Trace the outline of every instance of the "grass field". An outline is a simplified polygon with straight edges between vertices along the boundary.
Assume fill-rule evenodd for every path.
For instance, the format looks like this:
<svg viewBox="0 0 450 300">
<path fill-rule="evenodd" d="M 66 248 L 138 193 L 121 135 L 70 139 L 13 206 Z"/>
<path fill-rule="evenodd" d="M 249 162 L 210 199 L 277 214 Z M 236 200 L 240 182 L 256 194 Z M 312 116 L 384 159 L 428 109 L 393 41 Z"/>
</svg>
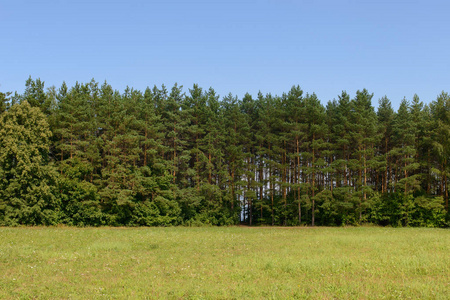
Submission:
<svg viewBox="0 0 450 300">
<path fill-rule="evenodd" d="M 450 230 L 441 229 L 360 227 L 354 228 L 258 228 L 236 227 L 214 228 L 55 228 L 37 227 L 33 228 L 0 228 L 0 298 L 41 299 L 67 298 L 80 299 L 141 298 L 160 299 L 293 299 L 448 299 L 450 293 Z"/>
</svg>

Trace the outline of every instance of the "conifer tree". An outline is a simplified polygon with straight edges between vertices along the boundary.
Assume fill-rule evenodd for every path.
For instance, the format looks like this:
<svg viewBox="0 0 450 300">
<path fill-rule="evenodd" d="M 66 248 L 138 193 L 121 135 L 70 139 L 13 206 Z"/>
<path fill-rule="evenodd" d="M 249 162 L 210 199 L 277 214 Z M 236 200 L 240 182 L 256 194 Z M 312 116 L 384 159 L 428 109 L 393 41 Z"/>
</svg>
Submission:
<svg viewBox="0 0 450 300">
<path fill-rule="evenodd" d="M 390 183 L 389 178 L 392 178 L 392 167 L 390 162 L 391 158 L 390 159 L 389 153 L 392 148 L 392 132 L 393 128 L 394 111 L 392 107 L 391 102 L 385 95 L 379 101 L 379 105 L 377 113 L 378 120 L 379 126 L 379 131 L 381 138 L 381 142 L 378 147 L 378 151 L 383 160 L 384 165 L 380 166 L 379 170 L 382 174 L 381 193 L 385 193 L 389 191 L 389 185 Z"/>
<path fill-rule="evenodd" d="M 352 142 L 351 131 L 352 124 L 350 95 L 343 90 L 336 100 L 330 103 L 327 107 L 328 123 L 329 133 L 328 137 L 333 159 L 330 163 L 330 167 L 335 173 L 334 179 L 336 187 L 331 189 L 333 196 L 333 202 L 328 202 L 326 209 L 329 211 L 328 219 L 335 219 L 332 223 L 341 224 L 353 223 L 353 211 L 354 205 L 352 201 L 353 196 L 352 177 L 350 166 L 350 159 L 352 152 Z"/>
<path fill-rule="evenodd" d="M 21 99 L 26 101 L 33 107 L 39 107 L 45 115 L 50 115 L 51 104 L 51 100 L 45 92 L 44 81 L 41 81 L 40 78 L 33 80 L 30 76 L 27 80 L 24 94 Z"/>
<path fill-rule="evenodd" d="M 190 88 L 190 95 L 185 98 L 182 105 L 183 112 L 189 121 L 186 134 L 186 145 L 190 150 L 190 156 L 191 158 L 189 163 L 188 176 L 189 186 L 194 187 L 199 193 L 202 180 L 201 175 L 201 170 L 205 167 L 206 157 L 202 150 L 202 142 L 205 132 L 204 124 L 206 123 L 205 115 L 206 105 L 206 98 L 201 88 L 195 84 L 191 90 Z"/>
<path fill-rule="evenodd" d="M 307 113 L 302 91 L 299 86 L 293 86 L 287 95 L 288 104 L 286 108 L 288 110 L 290 127 L 289 136 L 291 144 L 291 158 L 293 162 L 293 174 L 294 178 L 292 186 L 294 193 L 295 202 L 297 203 L 298 224 L 302 224 L 302 191 L 304 190 L 302 180 L 302 158 L 301 151 L 303 147 L 303 143 L 305 142 L 307 137 L 306 133 L 307 127 L 305 120 Z"/>
<path fill-rule="evenodd" d="M 55 112 L 50 116 L 54 133 L 53 142 L 54 159 L 59 170 L 59 187 L 62 201 L 61 206 L 64 216 L 62 222 L 75 225 L 100 225 L 105 224 L 99 204 L 98 188 L 95 183 L 98 179 L 100 167 L 100 156 L 97 144 L 97 134 L 98 130 L 95 107 L 97 95 L 97 83 L 93 80 L 88 84 L 77 84 L 69 90 L 64 82 L 56 96 L 57 101 Z"/>
<path fill-rule="evenodd" d="M 241 110 L 246 117 L 246 124 L 248 124 L 248 130 L 243 141 L 245 155 L 243 183 L 244 194 L 243 202 L 244 200 L 244 221 L 248 222 L 249 226 L 253 224 L 253 215 L 254 207 L 257 196 L 257 191 L 258 185 L 256 173 L 257 173 L 256 150 L 256 141 L 255 136 L 257 125 L 258 114 L 256 102 L 250 94 L 247 93 L 242 100 Z"/>
<path fill-rule="evenodd" d="M 263 178 L 263 185 L 267 187 L 265 194 L 267 198 L 267 207 L 270 213 L 270 224 L 275 225 L 275 207 L 277 198 L 276 185 L 279 179 L 278 173 L 277 173 L 279 161 L 278 156 L 277 145 L 278 139 L 275 125 L 277 121 L 276 106 L 277 98 L 272 96 L 271 94 L 267 94 L 262 100 L 258 123 L 259 131 L 257 136 L 259 145 L 259 156 L 263 158 L 262 163 L 263 167 L 262 174 L 264 175 L 259 177 Z"/>
<path fill-rule="evenodd" d="M 210 88 L 205 94 L 206 102 L 206 107 L 204 113 L 204 117 L 205 121 L 203 125 L 204 136 L 200 144 L 200 149 L 206 159 L 202 174 L 204 182 L 202 186 L 202 195 L 205 202 L 202 208 L 203 214 L 210 215 L 211 223 L 219 225 L 234 224 L 234 217 L 230 214 L 230 210 L 224 198 L 226 194 L 226 179 L 228 175 L 228 171 L 224 163 L 225 132 L 223 110 L 219 98 L 214 89 Z"/>
<path fill-rule="evenodd" d="M 307 132 L 308 136 L 307 141 L 305 144 L 306 150 L 303 154 L 308 158 L 306 164 L 306 172 L 308 175 L 308 181 L 310 189 L 311 209 L 311 225 L 314 226 L 315 224 L 316 205 L 317 195 L 323 191 L 323 168 L 325 164 L 325 161 L 321 152 L 326 148 L 325 139 L 328 129 L 325 120 L 325 109 L 315 94 L 305 96 L 305 101 L 307 114 L 306 118 L 308 126 Z"/>
<path fill-rule="evenodd" d="M 268 211 L 269 207 L 267 204 L 267 195 L 268 197 L 267 188 L 267 184 L 268 182 L 266 174 L 267 166 L 267 153 L 266 140 L 269 128 L 267 122 L 266 116 L 267 110 L 265 97 L 259 91 L 255 106 L 257 113 L 257 117 L 254 121 L 254 128 L 255 146 L 256 150 L 255 154 L 258 167 L 258 198 L 255 202 L 255 209 L 258 205 L 258 221 L 260 224 L 265 221 L 264 212 Z"/>
<path fill-rule="evenodd" d="M 367 201 L 367 195 L 373 191 L 369 184 L 370 176 L 369 172 L 372 165 L 376 164 L 375 155 L 375 146 L 379 140 L 377 125 L 377 117 L 371 104 L 372 95 L 365 88 L 361 91 L 357 90 L 356 97 L 351 101 L 352 112 L 351 117 L 353 125 L 352 132 L 352 141 L 355 148 L 353 156 L 353 170 L 357 173 L 356 192 L 359 218 L 359 222 L 363 222 L 363 213 L 369 204 Z"/>
<path fill-rule="evenodd" d="M 409 225 L 410 218 L 409 217 L 414 205 L 412 193 L 416 190 L 420 188 L 420 183 L 418 180 L 418 175 L 413 172 L 419 168 L 419 164 L 416 160 L 416 148 L 417 124 L 412 122 L 412 116 L 410 110 L 410 103 L 404 98 L 401 103 L 398 111 L 393 120 L 393 139 L 394 145 L 393 149 L 388 153 L 395 161 L 395 167 L 396 171 L 395 178 L 395 188 L 399 195 L 397 200 L 398 204 L 397 209 L 399 216 L 399 221 L 405 225 Z"/>
<path fill-rule="evenodd" d="M 448 200 L 449 196 L 448 187 L 448 179 L 450 172 L 450 168 L 448 160 L 450 156 L 450 96 L 443 91 L 431 105 L 431 109 L 434 121 L 433 140 L 432 144 L 436 155 L 434 171 L 439 177 L 440 181 L 437 188 L 444 200 L 445 208 L 448 213 Z"/>
<path fill-rule="evenodd" d="M 225 145 L 224 149 L 226 158 L 225 162 L 228 166 L 228 182 L 229 180 L 228 192 L 230 204 L 230 208 L 233 214 L 236 214 L 236 219 L 240 220 L 240 207 L 244 184 L 241 180 L 244 172 L 243 167 L 245 155 L 244 148 L 244 141 L 246 138 L 249 131 L 249 125 L 245 115 L 241 110 L 241 102 L 235 97 L 230 94 L 222 99 L 222 104 L 224 112 Z"/>
</svg>

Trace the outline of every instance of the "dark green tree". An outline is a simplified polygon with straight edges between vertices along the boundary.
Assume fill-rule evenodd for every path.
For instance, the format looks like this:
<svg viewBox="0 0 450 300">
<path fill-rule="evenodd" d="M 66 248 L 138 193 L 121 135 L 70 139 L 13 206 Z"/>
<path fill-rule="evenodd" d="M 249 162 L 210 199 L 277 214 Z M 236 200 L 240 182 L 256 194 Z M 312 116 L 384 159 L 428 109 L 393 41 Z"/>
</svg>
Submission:
<svg viewBox="0 0 450 300">
<path fill-rule="evenodd" d="M 375 146 L 379 141 L 377 116 L 371 103 L 373 96 L 365 88 L 361 91 L 357 91 L 356 96 L 351 102 L 351 119 L 353 124 L 351 133 L 353 146 L 352 169 L 357 175 L 357 179 L 353 182 L 356 192 L 358 211 L 358 218 L 359 222 L 366 221 L 363 217 L 363 213 L 371 203 L 367 201 L 368 194 L 373 192 L 372 186 L 370 180 L 370 170 L 377 163 L 376 158 Z"/>
<path fill-rule="evenodd" d="M 431 170 L 439 177 L 439 183 L 436 188 L 444 199 L 445 207 L 448 213 L 448 200 L 449 196 L 448 187 L 448 179 L 450 172 L 450 165 L 448 161 L 450 154 L 450 97 L 448 93 L 442 92 L 437 98 L 436 100 L 431 103 L 431 110 L 433 117 L 433 139 L 432 146 L 436 155 L 435 160 L 435 167 Z"/>
<path fill-rule="evenodd" d="M 30 76 L 27 80 L 25 86 L 25 91 L 21 99 L 26 101 L 33 107 L 39 107 L 45 115 L 49 115 L 51 110 L 52 102 L 50 96 L 49 98 L 45 92 L 44 83 L 45 82 L 40 80 L 40 78 L 33 80 Z"/>
</svg>

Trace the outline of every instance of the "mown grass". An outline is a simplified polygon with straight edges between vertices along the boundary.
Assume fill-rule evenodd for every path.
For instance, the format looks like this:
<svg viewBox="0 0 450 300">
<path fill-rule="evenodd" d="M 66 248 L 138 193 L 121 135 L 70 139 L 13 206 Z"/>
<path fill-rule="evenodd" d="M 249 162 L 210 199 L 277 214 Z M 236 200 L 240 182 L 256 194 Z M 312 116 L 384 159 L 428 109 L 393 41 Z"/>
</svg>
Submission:
<svg viewBox="0 0 450 300">
<path fill-rule="evenodd" d="M 0 228 L 0 299 L 21 298 L 53 299 L 57 298 L 84 299 L 112 298 L 187 299 L 384 299 L 447 299 L 450 291 L 450 231 L 445 229 L 360 227 L 356 228 L 247 228 L 243 227 L 209 228 L 36 228 Z"/>
</svg>

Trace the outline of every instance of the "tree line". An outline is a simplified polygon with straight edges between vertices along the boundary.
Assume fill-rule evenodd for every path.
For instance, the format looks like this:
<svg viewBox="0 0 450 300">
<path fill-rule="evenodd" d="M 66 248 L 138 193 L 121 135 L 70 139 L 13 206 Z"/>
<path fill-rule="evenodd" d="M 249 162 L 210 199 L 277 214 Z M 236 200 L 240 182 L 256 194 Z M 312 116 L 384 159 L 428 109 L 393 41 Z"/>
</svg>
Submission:
<svg viewBox="0 0 450 300">
<path fill-rule="evenodd" d="M 116 226 L 227 225 L 243 223 L 251 225 L 353 225 L 366 223 L 394 226 L 421 226 L 444 227 L 450 224 L 448 209 L 448 183 L 450 148 L 450 96 L 444 92 L 428 105 L 424 105 L 416 94 L 412 100 L 403 99 L 397 111 L 392 108 L 391 101 L 386 97 L 379 99 L 377 111 L 372 105 L 373 95 L 363 88 L 352 99 L 345 91 L 324 106 L 315 94 L 305 94 L 298 85 L 279 96 L 259 93 L 256 97 L 246 94 L 241 100 L 230 94 L 221 99 L 212 88 L 205 90 L 196 85 L 186 91 L 176 84 L 169 90 L 165 86 L 148 88 L 143 92 L 128 87 L 121 93 L 106 82 L 77 83 L 69 88 L 64 82 L 58 90 L 54 87 L 45 90 L 43 81 L 29 77 L 23 94 L 0 93 L 0 225 L 64 224 L 82 226 L 112 225 Z"/>
</svg>

